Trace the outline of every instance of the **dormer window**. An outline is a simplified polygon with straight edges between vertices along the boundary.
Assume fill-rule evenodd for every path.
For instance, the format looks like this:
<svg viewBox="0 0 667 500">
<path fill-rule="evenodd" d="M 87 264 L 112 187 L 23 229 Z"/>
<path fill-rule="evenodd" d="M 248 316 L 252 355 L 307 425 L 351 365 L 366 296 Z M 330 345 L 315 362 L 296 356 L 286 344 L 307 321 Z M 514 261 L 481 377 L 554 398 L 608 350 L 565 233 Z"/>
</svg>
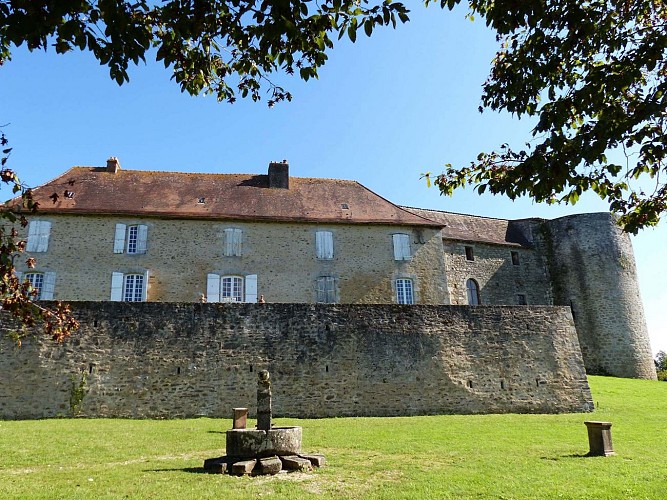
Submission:
<svg viewBox="0 0 667 500">
<path fill-rule="evenodd" d="M 342 205 L 341 203 L 341 209 L 345 210 L 349 210 L 349 205 L 347 203 L 343 203 Z"/>
<path fill-rule="evenodd" d="M 201 197 L 199 198 L 198 199 L 198 204 L 205 204 L 206 199 L 204 198 L 206 197 Z"/>
<path fill-rule="evenodd" d="M 75 194 L 73 191 L 65 190 L 64 195 L 66 199 L 73 199 Z"/>
</svg>

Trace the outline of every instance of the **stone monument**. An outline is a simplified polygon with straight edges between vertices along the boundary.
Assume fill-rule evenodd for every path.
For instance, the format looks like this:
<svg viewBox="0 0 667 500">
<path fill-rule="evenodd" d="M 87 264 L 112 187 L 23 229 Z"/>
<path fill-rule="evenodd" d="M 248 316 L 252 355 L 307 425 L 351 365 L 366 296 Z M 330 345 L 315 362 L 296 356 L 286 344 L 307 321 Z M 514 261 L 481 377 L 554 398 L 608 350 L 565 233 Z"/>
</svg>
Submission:
<svg viewBox="0 0 667 500">
<path fill-rule="evenodd" d="M 261 370 L 258 374 L 257 397 L 257 426 L 254 430 L 245 428 L 246 408 L 234 408 L 233 428 L 226 431 L 226 456 L 204 460 L 204 468 L 210 473 L 228 473 L 236 475 L 252 475 L 275 474 L 281 471 L 311 471 L 313 466 L 318 467 L 325 464 L 324 455 L 302 454 L 301 449 L 302 428 L 298 426 L 286 427 L 272 427 L 272 400 L 270 376 L 268 370 Z"/>
</svg>

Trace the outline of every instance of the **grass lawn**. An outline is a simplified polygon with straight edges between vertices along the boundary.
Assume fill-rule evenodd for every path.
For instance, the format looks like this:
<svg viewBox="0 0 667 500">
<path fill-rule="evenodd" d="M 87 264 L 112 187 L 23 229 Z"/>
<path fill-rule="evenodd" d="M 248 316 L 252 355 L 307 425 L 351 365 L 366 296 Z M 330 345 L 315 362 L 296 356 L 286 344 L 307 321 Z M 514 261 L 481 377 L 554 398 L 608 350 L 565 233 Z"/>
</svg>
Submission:
<svg viewBox="0 0 667 500">
<path fill-rule="evenodd" d="M 148 420 L 58 419 L 35 421 L 0 421 L 0 498 L 251 498 L 260 497 L 289 498 L 328 497 L 353 498 L 665 498 L 667 494 L 667 383 L 598 377 L 589 378 L 597 410 L 593 414 L 437 416 L 402 418 L 349 418 L 310 420 L 277 419 L 275 425 L 302 425 L 304 436 L 303 451 L 326 454 L 328 465 L 309 474 L 296 473 L 256 478 L 206 474 L 201 470 L 203 459 L 224 454 L 225 432 L 231 425 L 231 419 Z M 586 457 L 588 442 L 584 420 L 611 420 L 615 457 Z"/>
</svg>

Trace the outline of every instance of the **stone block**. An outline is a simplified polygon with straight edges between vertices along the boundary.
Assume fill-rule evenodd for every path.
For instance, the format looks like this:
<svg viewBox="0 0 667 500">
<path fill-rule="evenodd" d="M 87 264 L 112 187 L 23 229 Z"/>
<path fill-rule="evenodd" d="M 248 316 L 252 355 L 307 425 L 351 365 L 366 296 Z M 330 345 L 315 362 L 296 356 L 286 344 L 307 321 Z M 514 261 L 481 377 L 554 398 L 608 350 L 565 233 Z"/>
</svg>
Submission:
<svg viewBox="0 0 667 500">
<path fill-rule="evenodd" d="M 279 473 L 282 469 L 282 463 L 280 459 L 277 456 L 264 458 L 259 459 L 257 465 L 255 469 L 255 474 L 268 475 L 273 475 Z"/>
<path fill-rule="evenodd" d="M 324 465 L 325 465 L 326 461 L 324 455 L 318 454 L 300 454 L 299 457 L 309 460 L 314 467 L 320 467 Z"/>
<path fill-rule="evenodd" d="M 236 462 L 232 465 L 231 474 L 236 475 L 246 475 L 251 474 L 253 470 L 257 463 L 257 459 L 252 459 L 250 460 L 244 460 Z"/>
<path fill-rule="evenodd" d="M 312 466 L 310 461 L 295 455 L 293 456 L 281 456 L 280 459 L 285 470 L 298 471 L 306 472 L 312 470 Z"/>
<path fill-rule="evenodd" d="M 611 430 L 612 422 L 589 421 L 584 422 L 587 427 L 589 443 L 589 456 L 607 456 L 614 455 L 611 436 Z"/>
<path fill-rule="evenodd" d="M 233 429 L 245 429 L 247 424 L 248 408 L 233 408 Z"/>
<path fill-rule="evenodd" d="M 217 474 L 224 474 L 228 470 L 227 456 L 212 458 L 204 460 L 204 468 L 207 472 Z"/>
</svg>

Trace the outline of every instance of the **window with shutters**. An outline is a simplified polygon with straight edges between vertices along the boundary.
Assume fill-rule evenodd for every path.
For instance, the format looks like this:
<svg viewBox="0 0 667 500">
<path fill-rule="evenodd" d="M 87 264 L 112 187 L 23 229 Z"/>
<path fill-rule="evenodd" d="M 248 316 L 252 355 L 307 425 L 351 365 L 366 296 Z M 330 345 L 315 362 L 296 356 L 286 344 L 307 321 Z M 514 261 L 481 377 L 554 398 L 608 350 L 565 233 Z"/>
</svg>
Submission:
<svg viewBox="0 0 667 500">
<path fill-rule="evenodd" d="M 481 305 L 479 284 L 473 279 L 468 279 L 466 283 L 467 296 L 468 304 L 471 305 Z"/>
<path fill-rule="evenodd" d="M 236 228 L 225 228 L 224 231 L 224 247 L 223 252 L 224 256 L 242 256 L 242 236 L 243 232 L 242 229 Z"/>
<path fill-rule="evenodd" d="M 30 220 L 28 228 L 28 235 L 26 247 L 26 251 L 31 252 L 46 252 L 48 248 L 51 226 L 51 222 L 40 220 Z"/>
<path fill-rule="evenodd" d="M 396 299 L 398 304 L 414 304 L 414 296 L 413 281 L 410 279 L 402 278 L 396 280 L 395 284 L 396 288 Z"/>
<path fill-rule="evenodd" d="M 207 287 L 206 302 L 257 302 L 257 275 L 248 275 L 244 276 L 232 275 L 208 274 L 207 279 Z"/>
<path fill-rule="evenodd" d="M 319 276 L 316 281 L 316 299 L 317 303 L 337 303 L 336 278 L 329 276 Z"/>
<path fill-rule="evenodd" d="M 55 280 L 55 272 L 32 272 L 24 274 L 17 272 L 17 278 L 21 281 L 28 281 L 34 294 L 33 296 L 35 300 L 51 300 L 54 298 Z"/>
<path fill-rule="evenodd" d="M 412 256 L 410 246 L 410 238 L 408 234 L 398 233 L 392 235 L 393 243 L 394 259 L 400 261 L 407 261 L 412 260 Z"/>
<path fill-rule="evenodd" d="M 141 273 L 130 273 L 112 272 L 111 295 L 111 301 L 142 302 L 147 300 L 148 271 Z"/>
<path fill-rule="evenodd" d="M 142 224 L 128 225 L 120 223 L 116 225 L 114 243 L 114 253 L 141 254 L 145 254 L 147 249 L 147 233 L 148 227 Z"/>
<path fill-rule="evenodd" d="M 333 258 L 334 254 L 333 247 L 333 233 L 330 231 L 316 231 L 316 253 L 317 259 L 329 260 Z"/>
<path fill-rule="evenodd" d="M 127 274 L 124 276 L 123 291 L 123 301 L 132 302 L 139 302 L 143 301 L 144 281 L 144 276 L 141 274 Z"/>
</svg>

